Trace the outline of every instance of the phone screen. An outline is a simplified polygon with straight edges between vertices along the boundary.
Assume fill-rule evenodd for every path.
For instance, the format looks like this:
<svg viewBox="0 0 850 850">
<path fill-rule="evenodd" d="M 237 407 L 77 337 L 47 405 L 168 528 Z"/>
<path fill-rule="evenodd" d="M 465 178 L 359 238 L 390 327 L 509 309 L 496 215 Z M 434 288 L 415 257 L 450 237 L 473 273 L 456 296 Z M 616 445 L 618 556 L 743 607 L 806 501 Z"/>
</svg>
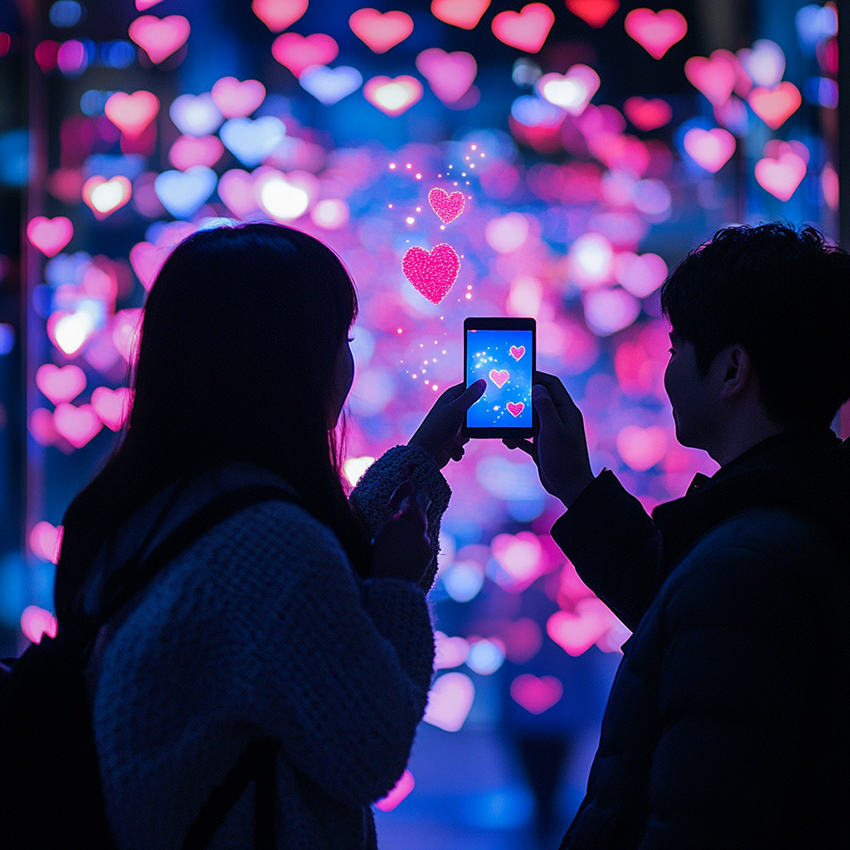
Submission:
<svg viewBox="0 0 850 850">
<path fill-rule="evenodd" d="M 488 383 L 483 396 L 468 410 L 465 431 L 471 437 L 532 436 L 533 416 L 531 393 L 536 354 L 535 323 L 533 319 L 494 318 L 468 318 L 464 324 L 465 356 L 465 382 L 468 386 L 483 377 Z"/>
</svg>

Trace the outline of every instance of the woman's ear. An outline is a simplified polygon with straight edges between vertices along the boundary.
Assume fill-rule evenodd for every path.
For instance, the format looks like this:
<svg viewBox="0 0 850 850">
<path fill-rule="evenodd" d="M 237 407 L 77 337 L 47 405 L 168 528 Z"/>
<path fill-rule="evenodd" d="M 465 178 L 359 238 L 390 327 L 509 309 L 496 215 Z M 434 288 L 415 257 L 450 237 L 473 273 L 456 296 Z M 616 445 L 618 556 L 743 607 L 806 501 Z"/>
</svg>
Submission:
<svg viewBox="0 0 850 850">
<path fill-rule="evenodd" d="M 721 398 L 729 400 L 739 395 L 750 386 L 754 375 L 751 357 L 745 348 L 738 343 L 725 349 L 718 355 L 720 368 L 723 375 L 721 383 Z"/>
</svg>

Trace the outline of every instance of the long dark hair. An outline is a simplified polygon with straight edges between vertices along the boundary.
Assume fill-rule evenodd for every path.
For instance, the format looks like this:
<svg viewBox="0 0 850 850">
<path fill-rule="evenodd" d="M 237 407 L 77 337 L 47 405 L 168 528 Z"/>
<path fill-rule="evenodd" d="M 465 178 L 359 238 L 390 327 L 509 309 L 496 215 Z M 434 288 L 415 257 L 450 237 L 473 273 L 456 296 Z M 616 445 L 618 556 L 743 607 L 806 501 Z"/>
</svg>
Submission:
<svg viewBox="0 0 850 850">
<path fill-rule="evenodd" d="M 144 313 L 131 414 L 118 445 L 98 475 L 74 498 L 65 515 L 62 551 L 57 570 L 55 604 L 58 617 L 71 612 L 98 549 L 135 510 L 165 485 L 230 461 L 252 462 L 280 475 L 297 490 L 306 509 L 335 532 L 355 568 L 363 575 L 368 569 L 368 541 L 352 515 L 340 478 L 341 453 L 334 431 L 327 428 L 337 357 L 358 310 L 354 285 L 338 257 L 322 243 L 301 231 L 264 222 L 198 231 L 176 247 L 163 266 L 149 294 Z"/>
</svg>

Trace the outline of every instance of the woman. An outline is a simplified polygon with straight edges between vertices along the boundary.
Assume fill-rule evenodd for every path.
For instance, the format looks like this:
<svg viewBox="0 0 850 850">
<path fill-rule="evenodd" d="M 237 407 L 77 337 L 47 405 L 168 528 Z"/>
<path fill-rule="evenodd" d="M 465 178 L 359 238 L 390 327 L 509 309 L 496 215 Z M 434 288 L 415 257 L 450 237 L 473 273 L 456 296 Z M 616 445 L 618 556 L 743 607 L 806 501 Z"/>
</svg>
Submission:
<svg viewBox="0 0 850 850">
<path fill-rule="evenodd" d="M 265 223 L 197 232 L 174 249 L 149 293 L 142 329 L 132 411 L 121 444 L 97 477 L 75 498 L 68 510 L 55 592 L 59 624 L 97 609 L 110 575 L 132 558 L 146 553 L 222 493 L 267 483 L 284 489 L 284 498 L 250 505 L 221 521 L 164 567 L 101 631 L 89 671 L 95 737 L 110 825 L 120 848 L 179 848 L 198 825 L 201 810 L 219 815 L 210 847 L 253 847 L 260 781 L 250 782 L 233 805 L 212 797 L 257 741 L 274 741 L 274 830 L 276 847 L 344 850 L 377 846 L 370 804 L 387 793 L 403 772 L 432 676 L 433 634 L 424 595 L 434 581 L 437 531 L 451 492 L 437 468 L 463 453 L 459 424 L 484 387 L 454 387 L 441 397 L 409 445 L 392 449 L 374 464 L 348 502 L 340 482 L 340 453 L 334 430 L 354 375 L 347 334 L 357 313 L 356 291 L 338 257 L 320 242 L 296 230 Z"/>
</svg>

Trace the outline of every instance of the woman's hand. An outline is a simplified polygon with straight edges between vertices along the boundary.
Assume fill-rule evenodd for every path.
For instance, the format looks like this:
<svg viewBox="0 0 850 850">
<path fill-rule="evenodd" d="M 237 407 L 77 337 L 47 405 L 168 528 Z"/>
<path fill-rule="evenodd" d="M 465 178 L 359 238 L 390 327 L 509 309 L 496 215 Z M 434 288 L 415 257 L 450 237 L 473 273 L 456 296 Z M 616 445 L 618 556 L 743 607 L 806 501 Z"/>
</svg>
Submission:
<svg viewBox="0 0 850 850">
<path fill-rule="evenodd" d="M 372 565 L 374 578 L 393 578 L 419 583 L 433 559 L 435 554 L 428 533 L 427 511 L 431 501 L 420 491 L 415 491 L 411 482 L 407 480 L 398 487 L 389 502 L 397 510 L 387 523 L 379 530 L 372 544 Z"/>
<path fill-rule="evenodd" d="M 469 438 L 462 435 L 461 430 L 467 410 L 480 399 L 486 388 L 486 380 L 480 379 L 465 389 L 462 383 L 448 388 L 437 400 L 410 441 L 408 445 L 422 447 L 432 456 L 438 468 L 442 469 L 450 459 L 458 461 L 463 457 L 464 451 L 463 447 Z"/>
</svg>

